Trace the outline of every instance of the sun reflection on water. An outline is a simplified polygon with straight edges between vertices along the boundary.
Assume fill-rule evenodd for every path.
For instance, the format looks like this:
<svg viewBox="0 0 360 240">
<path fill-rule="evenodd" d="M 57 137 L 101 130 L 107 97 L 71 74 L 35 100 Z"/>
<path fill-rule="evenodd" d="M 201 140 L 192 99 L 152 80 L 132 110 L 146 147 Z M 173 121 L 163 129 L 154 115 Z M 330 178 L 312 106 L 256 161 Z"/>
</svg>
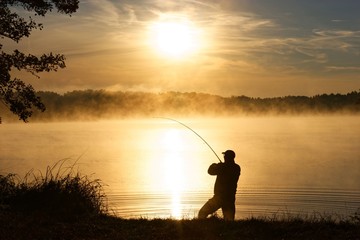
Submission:
<svg viewBox="0 0 360 240">
<path fill-rule="evenodd" d="M 183 152 L 185 147 L 184 141 L 181 136 L 181 131 L 174 129 L 170 129 L 163 132 L 162 137 L 161 146 L 163 149 L 162 162 L 162 166 L 163 180 L 165 185 L 165 189 L 171 194 L 171 217 L 176 218 L 181 218 L 181 200 L 185 182 L 184 161 L 185 161 Z"/>
</svg>

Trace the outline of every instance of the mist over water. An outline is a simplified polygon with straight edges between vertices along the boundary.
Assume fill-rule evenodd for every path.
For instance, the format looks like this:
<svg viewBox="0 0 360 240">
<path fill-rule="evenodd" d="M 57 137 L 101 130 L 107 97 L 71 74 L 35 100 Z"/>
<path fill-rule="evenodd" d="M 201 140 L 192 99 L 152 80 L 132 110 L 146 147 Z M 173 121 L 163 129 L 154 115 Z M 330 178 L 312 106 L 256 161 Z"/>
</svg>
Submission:
<svg viewBox="0 0 360 240">
<path fill-rule="evenodd" d="M 212 194 L 215 177 L 206 174 L 209 164 L 219 161 L 204 142 L 193 133 L 179 124 L 163 119 L 147 118 L 112 121 L 14 124 L 0 124 L 0 173 L 18 173 L 22 176 L 31 169 L 45 171 L 47 166 L 65 158 L 69 158 L 69 163 L 77 162 L 76 166 L 81 173 L 90 175 L 103 181 L 110 208 L 120 217 L 195 217 L 199 209 Z M 236 218 L 266 215 L 277 213 L 311 214 L 315 212 L 344 215 L 353 214 L 360 206 L 360 116 L 343 116 L 273 117 L 260 117 L 214 118 L 178 119 L 189 126 L 204 138 L 221 157 L 221 152 L 227 149 L 232 149 L 237 153 L 236 161 L 243 168 L 238 185 Z"/>
</svg>

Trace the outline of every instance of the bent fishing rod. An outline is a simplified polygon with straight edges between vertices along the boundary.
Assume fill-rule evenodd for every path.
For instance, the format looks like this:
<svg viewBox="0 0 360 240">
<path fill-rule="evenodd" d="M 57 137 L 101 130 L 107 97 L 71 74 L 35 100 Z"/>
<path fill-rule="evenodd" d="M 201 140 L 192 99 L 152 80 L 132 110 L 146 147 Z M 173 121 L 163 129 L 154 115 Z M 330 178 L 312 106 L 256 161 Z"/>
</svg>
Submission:
<svg viewBox="0 0 360 240">
<path fill-rule="evenodd" d="M 221 164 L 221 162 L 222 162 L 216 153 L 213 149 L 203 137 L 202 137 L 195 131 L 191 128 L 185 124 L 175 119 L 163 117 L 156 117 L 156 118 L 169 120 L 172 121 L 176 122 L 176 123 L 180 124 L 188 129 L 198 136 L 212 151 L 215 155 Z"/>
</svg>

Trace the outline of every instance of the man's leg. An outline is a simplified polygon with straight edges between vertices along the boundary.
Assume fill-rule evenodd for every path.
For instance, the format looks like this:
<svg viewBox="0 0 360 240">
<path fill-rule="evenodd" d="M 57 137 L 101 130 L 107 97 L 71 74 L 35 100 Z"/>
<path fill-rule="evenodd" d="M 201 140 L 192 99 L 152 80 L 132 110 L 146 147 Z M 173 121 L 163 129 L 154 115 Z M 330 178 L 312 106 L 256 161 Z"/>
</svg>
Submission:
<svg viewBox="0 0 360 240">
<path fill-rule="evenodd" d="M 224 216 L 224 220 L 226 220 L 233 221 L 235 217 L 235 205 L 234 201 L 232 201 L 224 203 L 222 207 L 222 211 Z"/>
<path fill-rule="evenodd" d="M 214 197 L 210 199 L 209 199 L 200 210 L 198 214 L 198 218 L 200 219 L 204 219 L 207 218 L 208 215 L 213 213 L 221 207 L 220 202 Z"/>
</svg>

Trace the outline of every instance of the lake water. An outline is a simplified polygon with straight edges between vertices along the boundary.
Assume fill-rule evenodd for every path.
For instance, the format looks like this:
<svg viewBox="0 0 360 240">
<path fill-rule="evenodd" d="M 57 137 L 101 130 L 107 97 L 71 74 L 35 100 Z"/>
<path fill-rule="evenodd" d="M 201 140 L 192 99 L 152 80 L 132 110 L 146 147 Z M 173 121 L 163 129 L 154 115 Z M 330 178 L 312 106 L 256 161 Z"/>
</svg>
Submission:
<svg viewBox="0 0 360 240">
<path fill-rule="evenodd" d="M 126 218 L 140 217 L 155 218 L 192 218 L 196 216 L 199 209 L 212 194 L 215 177 L 207 175 L 207 169 L 210 164 L 218 161 L 216 156 L 202 140 L 187 128 L 175 122 L 163 119 L 148 118 L 111 121 L 51 123 L 9 124 L 0 124 L 0 173 L 17 173 L 22 176 L 31 169 L 39 170 L 45 172 L 47 166 L 52 165 L 62 159 L 68 159 L 69 165 L 77 161 L 77 169 L 82 173 L 103 180 L 110 210 L 118 216 Z M 242 168 L 236 199 L 236 219 L 257 216 L 298 214 L 302 215 L 327 214 L 338 216 L 351 216 L 360 208 L 360 116 L 317 116 L 315 117 L 259 117 L 178 119 L 189 126 L 204 138 L 222 158 L 221 152 L 227 149 L 232 149 L 237 153 L 236 161 Z"/>
</svg>

